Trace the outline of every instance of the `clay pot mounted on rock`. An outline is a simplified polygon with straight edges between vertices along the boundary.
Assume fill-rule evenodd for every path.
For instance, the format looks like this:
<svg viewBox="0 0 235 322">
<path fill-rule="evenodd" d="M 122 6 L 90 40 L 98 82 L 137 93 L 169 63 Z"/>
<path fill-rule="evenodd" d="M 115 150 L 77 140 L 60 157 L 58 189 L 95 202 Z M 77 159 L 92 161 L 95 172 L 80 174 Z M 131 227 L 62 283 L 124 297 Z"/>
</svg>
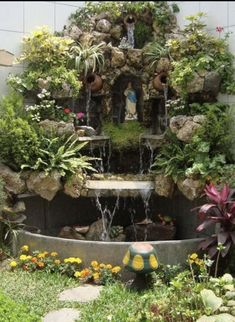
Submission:
<svg viewBox="0 0 235 322">
<path fill-rule="evenodd" d="M 91 92 L 95 93 L 96 92 L 97 92 L 102 89 L 103 85 L 103 81 L 101 77 L 98 75 L 94 73 L 92 73 L 87 76 L 85 81 L 86 85 L 90 88 Z"/>
<path fill-rule="evenodd" d="M 165 89 L 167 85 L 167 78 L 168 76 L 166 72 L 162 72 L 158 74 L 153 80 L 153 86 L 156 90 L 160 91 L 164 91 L 164 87 Z"/>
</svg>

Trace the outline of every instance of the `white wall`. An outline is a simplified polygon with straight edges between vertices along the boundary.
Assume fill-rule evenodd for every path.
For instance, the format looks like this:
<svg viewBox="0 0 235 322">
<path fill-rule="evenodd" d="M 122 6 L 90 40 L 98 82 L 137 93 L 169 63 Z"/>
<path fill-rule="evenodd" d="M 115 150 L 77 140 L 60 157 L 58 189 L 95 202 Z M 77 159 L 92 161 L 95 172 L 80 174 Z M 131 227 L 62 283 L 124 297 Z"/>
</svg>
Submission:
<svg viewBox="0 0 235 322">
<path fill-rule="evenodd" d="M 48 25 L 52 31 L 61 31 L 71 13 L 75 11 L 77 7 L 84 5 L 84 1 L 28 1 L 14 1 L 8 2 L 4 1 L 0 1 L 0 47 L 9 51 L 17 55 L 20 53 L 20 43 L 23 35 L 28 33 L 35 29 L 37 26 Z M 206 22 L 208 25 L 208 32 L 218 36 L 215 30 L 218 25 L 224 27 L 225 32 L 229 31 L 234 33 L 230 37 L 230 49 L 235 55 L 235 1 L 176 1 L 180 9 L 180 13 L 176 14 L 180 27 L 184 26 L 186 22 L 184 17 L 202 11 L 207 14 Z M 9 72 L 21 72 L 23 67 L 15 66 L 10 68 L 0 67 L 0 96 L 8 91 L 5 80 Z M 220 100 L 228 102 L 235 102 L 235 96 L 221 95 Z"/>
<path fill-rule="evenodd" d="M 35 29 L 39 26 L 48 25 L 51 31 L 61 31 L 66 23 L 68 18 L 71 13 L 76 11 L 77 8 L 84 5 L 84 1 L 10 1 L 0 1 L 0 49 L 5 49 L 17 56 L 20 54 L 21 45 L 21 41 L 24 35 L 27 34 Z M 6 94 L 8 89 L 6 83 L 6 78 L 10 72 L 19 73 L 23 70 L 22 66 L 17 65 L 13 67 L 0 67 L 0 96 Z"/>
</svg>

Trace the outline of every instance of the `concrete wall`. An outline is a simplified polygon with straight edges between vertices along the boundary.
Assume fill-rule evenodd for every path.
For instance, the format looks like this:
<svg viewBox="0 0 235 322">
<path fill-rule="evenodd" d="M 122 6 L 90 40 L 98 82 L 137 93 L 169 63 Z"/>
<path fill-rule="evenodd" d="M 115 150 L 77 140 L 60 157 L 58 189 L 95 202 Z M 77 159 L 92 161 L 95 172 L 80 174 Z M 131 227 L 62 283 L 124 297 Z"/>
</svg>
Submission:
<svg viewBox="0 0 235 322">
<path fill-rule="evenodd" d="M 5 49 L 17 56 L 20 54 L 21 46 L 21 41 L 24 35 L 28 34 L 39 26 L 48 25 L 51 31 L 61 31 L 66 23 L 68 18 L 71 13 L 76 11 L 77 8 L 84 5 L 84 1 L 8 1 L 0 1 L 0 49 Z M 0 97 L 5 94 L 6 94 L 8 89 L 6 83 L 6 79 L 9 72 L 15 73 L 19 73 L 23 70 L 22 66 L 17 65 L 9 68 L 0 66 Z"/>
<path fill-rule="evenodd" d="M 17 56 L 20 52 L 20 43 L 24 35 L 34 30 L 37 26 L 48 25 L 52 31 L 61 31 L 69 16 L 73 12 L 80 6 L 84 5 L 84 1 L 27 1 L 14 1 L 10 2 L 4 1 L 0 1 L 0 48 L 3 48 L 13 53 Z M 224 32 L 233 32 L 230 37 L 230 49 L 235 55 L 235 1 L 176 1 L 180 8 L 180 12 L 177 15 L 179 25 L 182 27 L 186 24 L 184 17 L 200 11 L 207 13 L 206 23 L 208 24 L 208 32 L 218 36 L 215 30 L 217 25 L 224 27 Z M 0 67 L 0 96 L 7 94 L 6 78 L 9 72 L 22 72 L 22 66 L 15 66 L 11 68 Z M 220 95 L 220 100 L 227 102 L 235 102 L 235 96 Z"/>
</svg>

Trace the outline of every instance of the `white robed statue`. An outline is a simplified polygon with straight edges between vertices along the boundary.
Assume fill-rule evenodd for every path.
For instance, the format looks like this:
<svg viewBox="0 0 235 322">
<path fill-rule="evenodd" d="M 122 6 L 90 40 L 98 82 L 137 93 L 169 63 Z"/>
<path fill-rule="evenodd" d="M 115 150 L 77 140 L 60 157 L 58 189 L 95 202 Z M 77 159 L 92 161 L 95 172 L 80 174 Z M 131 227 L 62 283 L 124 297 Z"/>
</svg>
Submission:
<svg viewBox="0 0 235 322">
<path fill-rule="evenodd" d="M 137 115 L 136 106 L 137 100 L 136 93 L 132 86 L 132 83 L 130 82 L 128 82 L 128 85 L 124 93 L 124 94 L 126 97 L 126 114 L 125 119 L 128 120 L 133 120 L 137 119 Z"/>
</svg>

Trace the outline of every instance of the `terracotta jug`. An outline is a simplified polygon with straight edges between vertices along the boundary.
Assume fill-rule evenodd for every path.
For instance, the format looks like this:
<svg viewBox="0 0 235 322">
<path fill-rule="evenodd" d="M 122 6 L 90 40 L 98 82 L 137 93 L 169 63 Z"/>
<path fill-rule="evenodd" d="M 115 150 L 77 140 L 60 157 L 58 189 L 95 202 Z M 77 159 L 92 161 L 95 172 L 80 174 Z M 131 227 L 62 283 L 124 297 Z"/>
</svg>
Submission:
<svg viewBox="0 0 235 322">
<path fill-rule="evenodd" d="M 103 81 L 101 77 L 98 75 L 94 73 L 90 74 L 86 77 L 86 84 L 90 86 L 91 92 L 97 92 L 102 89 L 103 85 Z"/>
<path fill-rule="evenodd" d="M 153 86 L 156 90 L 161 91 L 163 91 L 165 86 L 167 85 L 167 74 L 166 72 L 162 72 L 158 74 L 153 80 Z"/>
</svg>

